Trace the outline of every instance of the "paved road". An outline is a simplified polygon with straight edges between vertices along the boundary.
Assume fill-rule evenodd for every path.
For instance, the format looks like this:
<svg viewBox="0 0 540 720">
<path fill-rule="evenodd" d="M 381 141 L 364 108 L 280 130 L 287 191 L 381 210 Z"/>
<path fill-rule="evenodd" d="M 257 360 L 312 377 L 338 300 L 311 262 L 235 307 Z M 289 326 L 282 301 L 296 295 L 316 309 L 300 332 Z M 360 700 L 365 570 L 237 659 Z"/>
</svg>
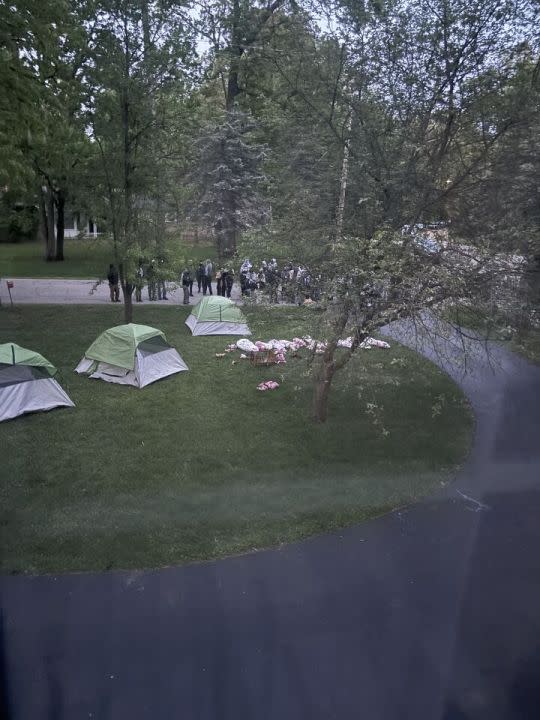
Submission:
<svg viewBox="0 0 540 720">
<path fill-rule="evenodd" d="M 4 578 L 2 588 L 5 697 L 11 720 L 69 719 L 296 720 L 535 720 L 540 714 L 540 370 L 501 350 L 494 350 L 492 367 L 478 351 L 469 361 L 469 374 L 463 377 L 454 343 L 441 339 L 434 348 L 424 343 L 422 351 L 436 358 L 463 385 L 477 413 L 476 442 L 468 462 L 454 484 L 416 506 L 343 531 L 279 549 L 205 564 L 147 572 Z M 410 330 L 403 336 L 412 343 Z"/>
<path fill-rule="evenodd" d="M 11 291 L 13 302 L 17 304 L 102 304 L 110 303 L 109 288 L 106 282 L 99 284 L 93 279 L 45 279 L 9 278 L 15 284 Z M 183 292 L 181 288 L 176 288 L 173 284 L 169 284 L 168 301 L 152 301 L 151 305 L 160 304 L 167 305 L 180 304 L 183 299 Z M 0 278 L 0 302 L 8 305 L 10 301 L 6 282 L 7 278 Z M 196 292 L 196 283 L 194 294 L 190 300 L 190 304 L 196 304 L 203 295 Z M 238 285 L 233 286 L 232 298 L 237 301 L 240 296 L 240 289 Z M 143 292 L 143 304 L 149 304 L 146 287 Z M 214 282 L 212 291 L 216 292 L 216 287 Z"/>
</svg>

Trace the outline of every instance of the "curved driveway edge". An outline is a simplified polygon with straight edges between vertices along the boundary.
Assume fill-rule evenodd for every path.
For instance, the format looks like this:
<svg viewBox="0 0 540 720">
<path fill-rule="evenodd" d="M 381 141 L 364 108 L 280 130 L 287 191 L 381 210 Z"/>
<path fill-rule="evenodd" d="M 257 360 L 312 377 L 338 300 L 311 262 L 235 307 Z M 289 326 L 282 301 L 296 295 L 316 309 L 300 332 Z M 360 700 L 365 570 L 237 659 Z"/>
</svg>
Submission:
<svg viewBox="0 0 540 720">
<path fill-rule="evenodd" d="M 351 528 L 279 549 L 210 563 L 146 572 L 4 578 L 1 585 L 4 693 L 10 720 L 73 719 L 290 720 L 532 720 L 540 715 L 540 369 L 498 348 L 492 348 L 491 364 L 476 346 L 463 376 L 455 337 L 431 343 L 420 341 L 420 350 L 440 363 L 463 387 L 477 414 L 476 440 L 468 461 L 454 483 L 415 506 Z M 410 344 L 411 332 L 404 324 L 387 331 Z"/>
</svg>

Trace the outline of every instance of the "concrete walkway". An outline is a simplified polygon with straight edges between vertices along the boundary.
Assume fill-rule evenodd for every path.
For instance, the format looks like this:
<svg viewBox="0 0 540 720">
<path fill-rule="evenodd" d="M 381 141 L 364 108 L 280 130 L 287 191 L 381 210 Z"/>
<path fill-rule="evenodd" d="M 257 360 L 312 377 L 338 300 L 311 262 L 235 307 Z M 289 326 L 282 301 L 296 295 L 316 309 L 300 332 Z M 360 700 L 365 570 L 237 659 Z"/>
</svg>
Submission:
<svg viewBox="0 0 540 720">
<path fill-rule="evenodd" d="M 274 550 L 208 563 L 153 571 L 4 578 L 1 586 L 5 715 L 12 720 L 155 720 L 533 720 L 540 716 L 540 369 L 496 347 L 490 363 L 478 347 L 472 348 L 466 376 L 458 360 L 459 337 L 427 342 L 402 324 L 386 332 L 414 345 L 449 371 L 468 394 L 477 416 L 475 443 L 468 462 L 453 484 L 419 504 L 349 529 Z"/>
<path fill-rule="evenodd" d="M 102 304 L 111 303 L 107 281 L 99 284 L 94 279 L 46 279 L 8 278 L 15 283 L 11 293 L 14 304 Z M 183 290 L 169 282 L 167 295 L 169 299 L 165 301 L 152 301 L 152 305 L 156 304 L 171 305 L 183 303 Z M 0 278 L 0 300 L 2 304 L 9 304 L 9 295 L 6 283 L 6 278 Z M 203 297 L 202 293 L 197 293 L 197 287 L 195 282 L 194 295 L 190 300 L 190 304 L 196 304 Z M 240 287 L 234 284 L 231 298 L 236 301 L 240 299 Z M 143 292 L 143 304 L 150 304 L 146 286 Z M 214 294 L 216 293 L 216 286 L 215 281 L 212 285 Z"/>
</svg>

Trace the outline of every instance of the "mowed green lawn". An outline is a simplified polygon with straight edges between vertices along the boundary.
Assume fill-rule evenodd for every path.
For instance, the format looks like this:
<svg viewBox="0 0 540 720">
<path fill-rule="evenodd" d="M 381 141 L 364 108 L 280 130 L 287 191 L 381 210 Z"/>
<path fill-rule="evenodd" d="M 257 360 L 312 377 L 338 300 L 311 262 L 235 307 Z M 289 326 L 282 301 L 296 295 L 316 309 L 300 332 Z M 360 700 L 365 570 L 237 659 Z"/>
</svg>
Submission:
<svg viewBox="0 0 540 720">
<path fill-rule="evenodd" d="M 1 464 L 1 569 L 10 572 L 46 572 L 151 567 L 223 556 L 285 543 L 370 518 L 411 502 L 447 482 L 468 451 L 472 425 L 471 411 L 458 388 L 433 365 L 395 343 L 390 350 L 359 351 L 335 382 L 329 422 L 320 427 L 310 421 L 311 387 L 305 359 L 289 359 L 286 365 L 255 369 L 237 353 L 216 359 L 233 337 L 192 337 L 184 323 L 187 308 L 136 306 L 136 321 L 161 328 L 189 365 L 190 370 L 138 390 L 78 376 L 72 371 L 85 349 L 103 329 L 122 322 L 121 307 L 28 306 L 0 312 L 0 337 L 39 351 L 59 367 L 59 379 L 78 407 L 27 416 L 0 424 Z M 255 338 L 286 337 L 316 332 L 315 312 L 299 308 L 247 309 Z M 282 384 L 277 391 L 257 392 L 258 382 L 273 378 Z"/>
<path fill-rule="evenodd" d="M 0 243 L 0 277 L 61 278 L 101 278 L 106 277 L 109 265 L 114 259 L 112 253 L 111 243 L 101 238 L 87 238 L 83 239 L 66 239 L 64 254 L 66 259 L 62 262 L 44 262 L 43 257 L 43 245 L 38 242 L 27 242 L 15 244 L 7 243 Z M 215 255 L 215 250 L 211 247 L 204 245 L 196 246 L 186 245 L 183 249 L 186 261 L 196 262 Z"/>
</svg>

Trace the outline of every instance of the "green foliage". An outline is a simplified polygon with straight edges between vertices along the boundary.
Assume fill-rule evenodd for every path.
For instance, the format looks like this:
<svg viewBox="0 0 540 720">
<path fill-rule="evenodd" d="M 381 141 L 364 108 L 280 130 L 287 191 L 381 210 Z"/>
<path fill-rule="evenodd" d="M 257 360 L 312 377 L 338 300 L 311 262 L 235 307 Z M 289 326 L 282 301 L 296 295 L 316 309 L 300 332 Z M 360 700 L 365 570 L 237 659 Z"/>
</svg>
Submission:
<svg viewBox="0 0 540 720">
<path fill-rule="evenodd" d="M 46 260 L 63 260 L 63 217 L 66 201 L 74 201 L 79 187 L 77 166 L 83 162 L 89 145 L 82 118 L 83 92 L 80 75 L 86 49 L 81 17 L 77 3 L 69 0 L 17 0 L 2 7 L 6 31 L 0 37 L 3 63 L 0 68 L 0 80 L 5 80 L 5 92 L 0 103 L 0 161 L 5 155 L 5 181 L 11 192 L 34 195 L 34 204 L 41 200 L 42 232 L 46 242 Z"/>
<path fill-rule="evenodd" d="M 176 167 L 181 163 L 182 142 L 177 141 L 183 111 L 182 102 L 190 82 L 192 46 L 184 28 L 183 3 L 163 3 L 143 2 L 129 4 L 105 0 L 97 3 L 87 24 L 89 35 L 89 59 L 86 69 L 87 96 L 86 115 L 90 127 L 93 152 L 89 167 L 92 184 L 92 198 L 95 215 L 105 219 L 112 235 L 114 255 L 119 266 L 126 307 L 126 318 L 130 318 L 129 299 L 139 258 L 164 255 L 165 219 L 167 209 L 178 198 L 173 191 Z"/>
<path fill-rule="evenodd" d="M 236 238 L 240 232 L 262 223 L 268 218 L 268 208 L 258 189 L 266 182 L 261 169 L 265 153 L 265 147 L 254 142 L 251 137 L 255 128 L 252 118 L 240 111 L 235 109 L 225 113 L 218 121 L 206 127 L 200 139 L 200 151 L 197 161 L 197 172 L 201 194 L 198 204 L 200 215 L 215 231 L 219 256 L 230 256 L 236 250 Z"/>
<path fill-rule="evenodd" d="M 148 0 L 16 0 L 0 7 L 0 78 L 8 90 L 0 99 L 0 157 L 11 190 L 45 186 L 41 212 L 51 217 L 51 203 L 76 202 L 110 232 L 127 296 L 138 259 L 168 253 L 173 275 L 185 261 L 181 248 L 165 248 L 165 229 L 172 216 L 180 226 L 189 218 L 208 238 L 213 233 L 220 255 L 238 253 L 257 259 L 272 257 L 302 263 L 323 276 L 329 327 L 354 326 L 358 337 L 389 320 L 437 307 L 448 300 L 493 307 L 508 278 L 515 283 L 516 307 L 529 314 L 540 297 L 539 165 L 538 4 L 508 0 L 395 0 L 389 3 L 342 0 L 200 0 L 196 16 L 184 2 Z M 439 252 L 425 252 L 416 225 L 442 222 Z M 526 259 L 518 270 L 499 257 L 502 252 L 518 253 Z M 196 45 L 203 36 L 205 52 L 198 58 Z"/>
<path fill-rule="evenodd" d="M 310 262 L 326 250 L 335 226 L 335 213 L 339 189 L 339 176 L 343 150 L 343 133 L 347 118 L 347 107 L 341 102 L 347 62 L 343 47 L 334 40 L 315 38 L 307 16 L 300 14 L 281 22 L 262 46 L 251 54 L 244 82 L 251 93 L 243 100 L 260 119 L 262 137 L 269 147 L 265 168 L 268 179 L 268 193 L 272 210 L 271 241 L 281 246 L 289 245 L 288 250 L 276 251 L 277 256 L 290 256 Z M 262 242 L 268 241 L 268 233 L 261 233 Z"/>
<path fill-rule="evenodd" d="M 7 241 L 7 242 L 16 243 L 23 240 L 35 239 L 38 225 L 38 217 L 37 208 L 31 204 L 20 202 L 20 195 L 12 192 L 5 192 L 0 198 L 0 242 Z"/>
<path fill-rule="evenodd" d="M 0 244 L 0 265 L 4 277 L 26 277 L 30 278 L 53 277 L 96 279 L 105 277 L 109 264 L 114 261 L 111 239 L 100 237 L 99 238 L 71 239 L 66 240 L 65 247 L 66 262 L 50 264 L 42 262 L 43 252 L 41 244 L 36 242 L 27 242 L 16 244 Z M 209 245 L 191 246 L 174 240 L 165 243 L 165 253 L 168 260 L 169 273 L 172 280 L 177 280 L 180 272 L 185 264 L 192 265 L 211 256 L 215 249 Z M 143 258 L 150 260 L 154 256 L 143 254 Z M 134 256 L 134 263 L 138 262 L 139 256 Z"/>
</svg>

